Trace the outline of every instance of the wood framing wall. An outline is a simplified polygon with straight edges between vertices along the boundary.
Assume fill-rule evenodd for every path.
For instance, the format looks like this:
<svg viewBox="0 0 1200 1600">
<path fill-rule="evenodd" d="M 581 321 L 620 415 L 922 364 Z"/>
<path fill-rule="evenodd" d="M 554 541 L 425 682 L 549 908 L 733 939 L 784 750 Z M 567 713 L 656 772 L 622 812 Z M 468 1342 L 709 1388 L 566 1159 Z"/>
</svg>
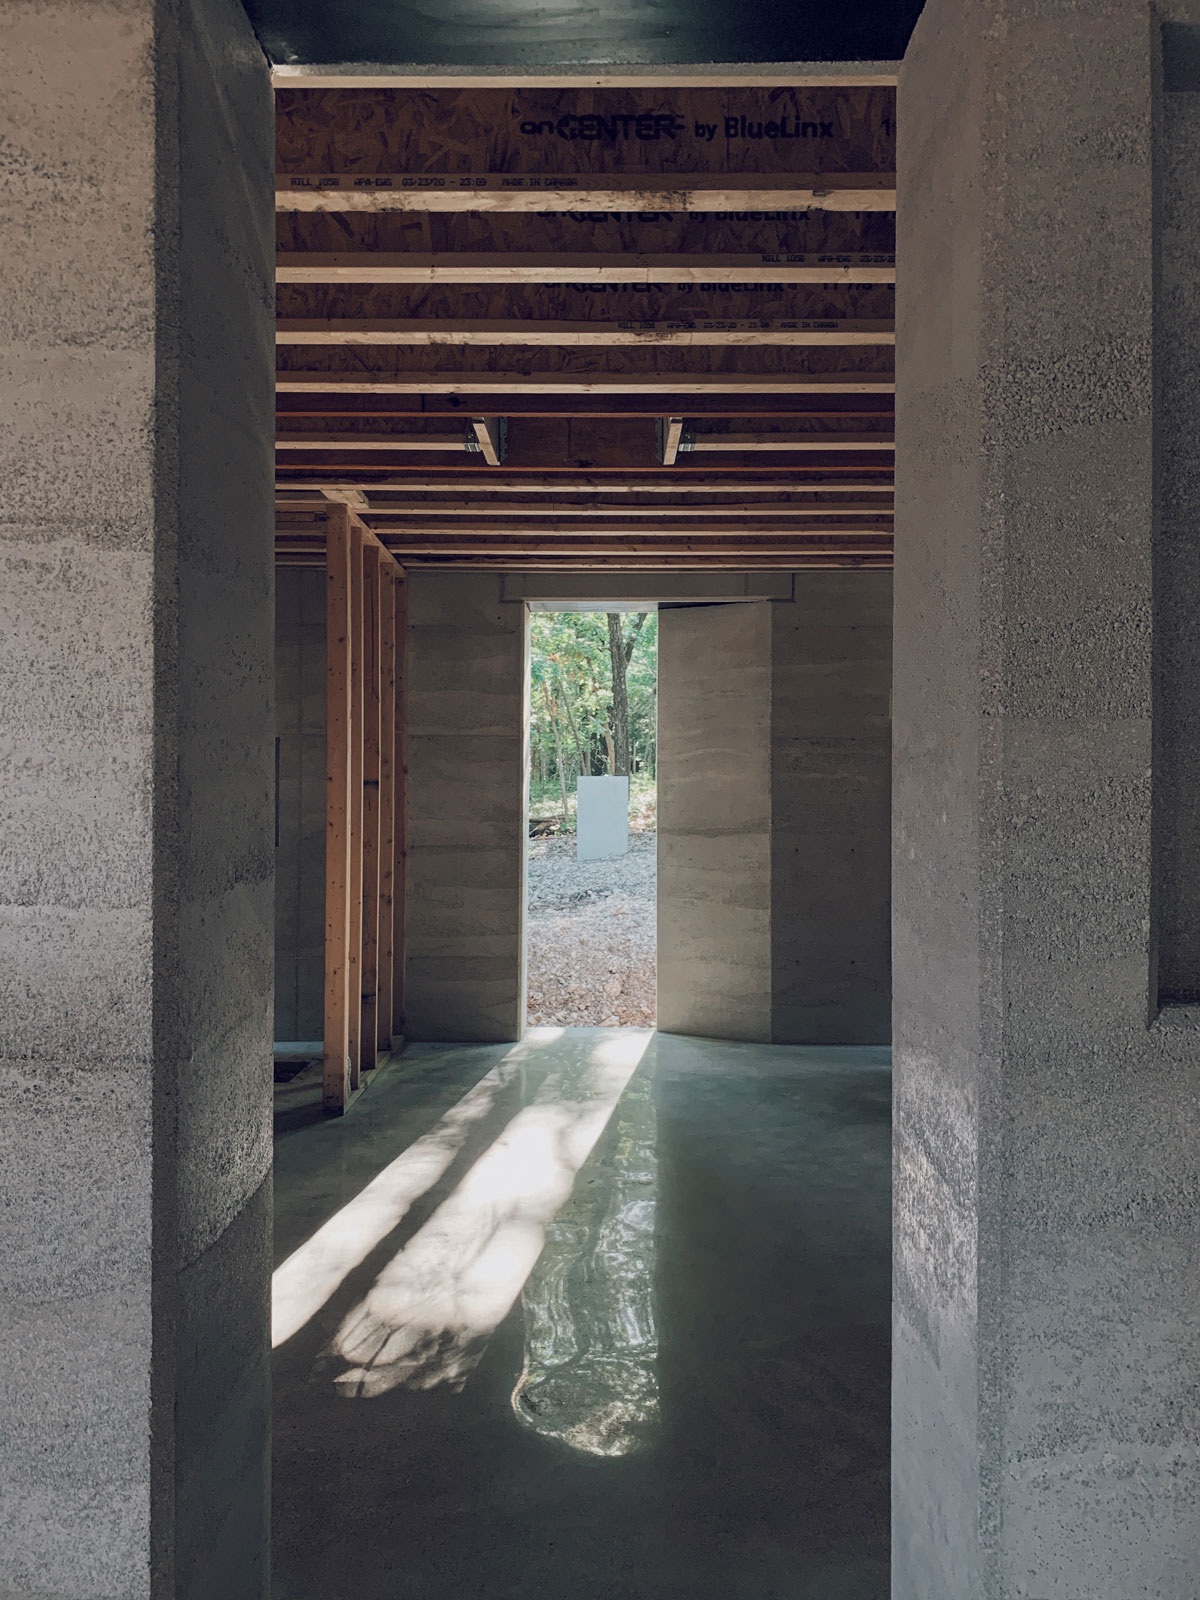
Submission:
<svg viewBox="0 0 1200 1600">
<path fill-rule="evenodd" d="M 405 574 L 346 505 L 331 504 L 323 515 L 324 566 L 326 578 L 326 743 L 324 1031 L 324 1102 L 327 1112 L 341 1113 L 403 1029 L 403 909 L 405 869 Z"/>
</svg>

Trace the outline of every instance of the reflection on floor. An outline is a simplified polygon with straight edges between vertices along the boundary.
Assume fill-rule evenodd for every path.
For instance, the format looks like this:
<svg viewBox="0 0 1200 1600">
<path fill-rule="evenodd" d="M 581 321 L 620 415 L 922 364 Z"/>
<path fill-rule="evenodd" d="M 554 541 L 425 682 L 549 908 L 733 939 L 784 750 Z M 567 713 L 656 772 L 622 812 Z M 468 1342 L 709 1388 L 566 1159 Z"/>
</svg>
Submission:
<svg viewBox="0 0 1200 1600">
<path fill-rule="evenodd" d="M 289 1124 L 277 1147 L 277 1261 L 275 1284 L 275 1596 L 281 1600 L 883 1600 L 887 1593 L 889 1225 L 889 1078 L 886 1051 L 733 1045 L 632 1031 L 536 1029 L 520 1046 L 411 1046 L 344 1120 Z"/>
</svg>

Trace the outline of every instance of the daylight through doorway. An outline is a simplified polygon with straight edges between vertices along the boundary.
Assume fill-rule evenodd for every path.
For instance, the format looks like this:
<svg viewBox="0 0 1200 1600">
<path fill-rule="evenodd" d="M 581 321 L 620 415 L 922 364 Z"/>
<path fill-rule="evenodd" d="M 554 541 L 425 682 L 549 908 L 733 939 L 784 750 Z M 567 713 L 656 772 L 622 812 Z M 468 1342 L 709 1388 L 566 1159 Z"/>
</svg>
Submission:
<svg viewBox="0 0 1200 1600">
<path fill-rule="evenodd" d="M 644 606 L 635 610 L 530 610 L 530 634 L 526 994 L 529 1025 L 653 1027 L 656 1015 L 657 678 L 657 614 Z"/>
</svg>

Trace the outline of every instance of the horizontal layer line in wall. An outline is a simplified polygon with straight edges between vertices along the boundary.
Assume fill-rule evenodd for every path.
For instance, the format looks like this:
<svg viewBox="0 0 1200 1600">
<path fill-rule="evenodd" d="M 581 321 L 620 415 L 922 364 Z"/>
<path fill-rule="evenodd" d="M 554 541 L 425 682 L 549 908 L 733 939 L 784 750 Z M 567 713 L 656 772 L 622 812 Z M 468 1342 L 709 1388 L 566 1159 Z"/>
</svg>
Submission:
<svg viewBox="0 0 1200 1600">
<path fill-rule="evenodd" d="M 585 211 L 722 212 L 799 210 L 894 211 L 896 206 L 895 173 L 667 173 L 643 172 L 620 174 L 472 172 L 354 172 L 349 173 L 281 172 L 276 174 L 276 209 L 280 211 Z"/>
<path fill-rule="evenodd" d="M 446 283 L 479 284 L 513 282 L 540 283 L 693 283 L 697 282 L 820 283 L 895 283 L 895 257 L 890 253 L 804 254 L 765 252 L 701 255 L 577 254 L 530 252 L 453 253 L 428 255 L 375 251 L 339 252 L 280 251 L 277 256 L 277 280 L 281 283 Z"/>
</svg>

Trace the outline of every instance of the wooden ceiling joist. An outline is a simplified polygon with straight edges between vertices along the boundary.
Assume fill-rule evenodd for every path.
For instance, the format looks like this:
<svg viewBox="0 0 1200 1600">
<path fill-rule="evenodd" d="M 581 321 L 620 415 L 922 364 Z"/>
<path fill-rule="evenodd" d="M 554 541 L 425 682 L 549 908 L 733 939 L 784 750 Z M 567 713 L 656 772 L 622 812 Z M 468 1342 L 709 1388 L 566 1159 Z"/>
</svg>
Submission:
<svg viewBox="0 0 1200 1600">
<path fill-rule="evenodd" d="M 837 420 L 876 420 L 890 424 L 895 413 L 892 394 L 846 394 L 817 391 L 773 395 L 715 393 L 683 395 L 580 394 L 544 395 L 516 392 L 482 395 L 390 393 L 384 395 L 303 391 L 280 393 L 277 403 L 279 420 L 414 420 L 463 419 L 487 406 L 508 417 L 565 420 L 580 418 L 617 420 L 685 413 L 692 419 L 708 418 Z"/>
<path fill-rule="evenodd" d="M 837 432 L 813 432 L 789 435 L 763 432 L 714 434 L 696 433 L 688 430 L 681 448 L 687 453 L 776 450 L 793 451 L 827 451 L 832 448 L 842 451 L 894 451 L 894 437 L 889 434 L 853 434 Z"/>
<path fill-rule="evenodd" d="M 824 319 L 778 318 L 716 320 L 705 318 L 689 324 L 671 320 L 639 322 L 517 318 L 499 319 L 305 318 L 278 318 L 276 338 L 279 345 L 490 346 L 546 344 L 557 347 L 621 346 L 626 345 L 697 346 L 796 345 L 813 346 L 894 345 L 894 322 L 882 319 Z"/>
<path fill-rule="evenodd" d="M 537 373 L 516 371 L 430 372 L 391 371 L 361 372 L 281 371 L 276 374 L 276 386 L 279 393 L 416 394 L 465 394 L 477 396 L 517 392 L 524 394 L 666 394 L 682 396 L 692 394 L 894 394 L 894 374 L 852 372 L 802 373 L 694 372 L 613 373 L 609 371 Z"/>
<path fill-rule="evenodd" d="M 895 173 L 604 173 L 600 174 L 485 172 L 448 173 L 415 172 L 276 173 L 276 210 L 281 211 L 427 211 L 548 212 L 553 210 L 635 212 L 765 212 L 809 209 L 859 212 L 896 210 Z"/>
<path fill-rule="evenodd" d="M 612 81 L 580 95 L 581 82 L 436 88 L 283 93 L 279 102 L 276 230 L 279 289 L 277 552 L 282 563 L 319 564 L 332 499 L 347 503 L 405 566 L 498 570 L 775 570 L 890 566 L 893 508 L 895 97 L 891 88 L 839 82 L 803 90 L 758 71 L 742 82 L 720 70 L 710 84 L 671 82 L 653 101 Z"/>
<path fill-rule="evenodd" d="M 819 518 L 811 524 L 782 523 L 775 519 L 740 519 L 732 525 L 697 525 L 686 519 L 637 524 L 616 520 L 583 525 L 549 520 L 532 529 L 520 522 L 498 526 L 492 523 L 466 524 L 451 527 L 421 519 L 404 521 L 368 512 L 367 521 L 390 538 L 419 539 L 522 541 L 544 538 L 591 540 L 599 538 L 668 539 L 684 536 L 706 541 L 730 540 L 731 536 L 774 537 L 796 540 L 828 536 L 891 535 L 891 517 L 859 518 L 851 522 L 829 523 Z"/>
<path fill-rule="evenodd" d="M 807 501 L 742 501 L 708 504 L 689 503 L 681 508 L 664 501 L 653 504 L 618 502 L 573 503 L 569 502 L 518 503 L 500 498 L 447 500 L 406 496 L 392 500 L 372 495 L 370 513 L 373 520 L 404 516 L 475 519 L 528 518 L 643 518 L 654 521 L 685 514 L 694 522 L 696 518 L 818 518 L 838 516 L 879 516 L 890 512 L 890 505 L 881 505 L 879 501 L 847 499 L 841 502 L 815 496 Z M 310 502 L 285 495 L 277 496 L 276 505 L 302 506 Z"/>
<path fill-rule="evenodd" d="M 429 255 L 376 251 L 351 252 L 281 251 L 277 253 L 277 281 L 283 283 L 391 283 L 396 284 L 581 283 L 666 284 L 679 283 L 895 283 L 895 255 L 884 252 L 838 254 L 770 252 L 659 255 L 498 251 L 479 253 L 458 252 Z"/>
<path fill-rule="evenodd" d="M 660 555 L 641 556 L 624 551 L 618 556 L 555 554 L 551 556 L 525 555 L 426 557 L 404 558 L 403 567 L 458 567 L 500 571 L 545 570 L 675 570 L 679 571 L 744 570 L 791 571 L 860 567 L 890 568 L 894 562 L 890 551 L 868 555 L 823 553 L 817 556 L 791 554 L 766 556 L 741 554 L 728 556 Z"/>
<path fill-rule="evenodd" d="M 787 477 L 758 480 L 749 476 L 721 479 L 709 469 L 702 473 L 689 468 L 676 474 L 649 475 L 639 470 L 617 477 L 604 477 L 585 472 L 573 478 L 565 475 L 539 482 L 536 478 L 509 478 L 488 474 L 486 482 L 488 494 L 516 496 L 571 493 L 602 494 L 723 495 L 815 493 L 893 495 L 891 475 L 856 476 L 862 465 L 840 475 L 811 474 L 800 480 L 791 466 Z M 462 494 L 471 487 L 457 477 L 412 477 L 366 480 L 360 478 L 361 467 L 325 470 L 319 477 L 300 476 L 303 467 L 287 478 L 277 477 L 276 492 L 292 493 L 326 485 L 358 488 L 372 495 L 383 489 L 410 494 Z"/>
<path fill-rule="evenodd" d="M 276 449 L 311 450 L 350 450 L 451 451 L 466 452 L 469 447 L 465 434 L 445 435 L 395 433 L 377 436 L 330 433 L 307 434 L 290 432 L 277 433 Z"/>
</svg>

